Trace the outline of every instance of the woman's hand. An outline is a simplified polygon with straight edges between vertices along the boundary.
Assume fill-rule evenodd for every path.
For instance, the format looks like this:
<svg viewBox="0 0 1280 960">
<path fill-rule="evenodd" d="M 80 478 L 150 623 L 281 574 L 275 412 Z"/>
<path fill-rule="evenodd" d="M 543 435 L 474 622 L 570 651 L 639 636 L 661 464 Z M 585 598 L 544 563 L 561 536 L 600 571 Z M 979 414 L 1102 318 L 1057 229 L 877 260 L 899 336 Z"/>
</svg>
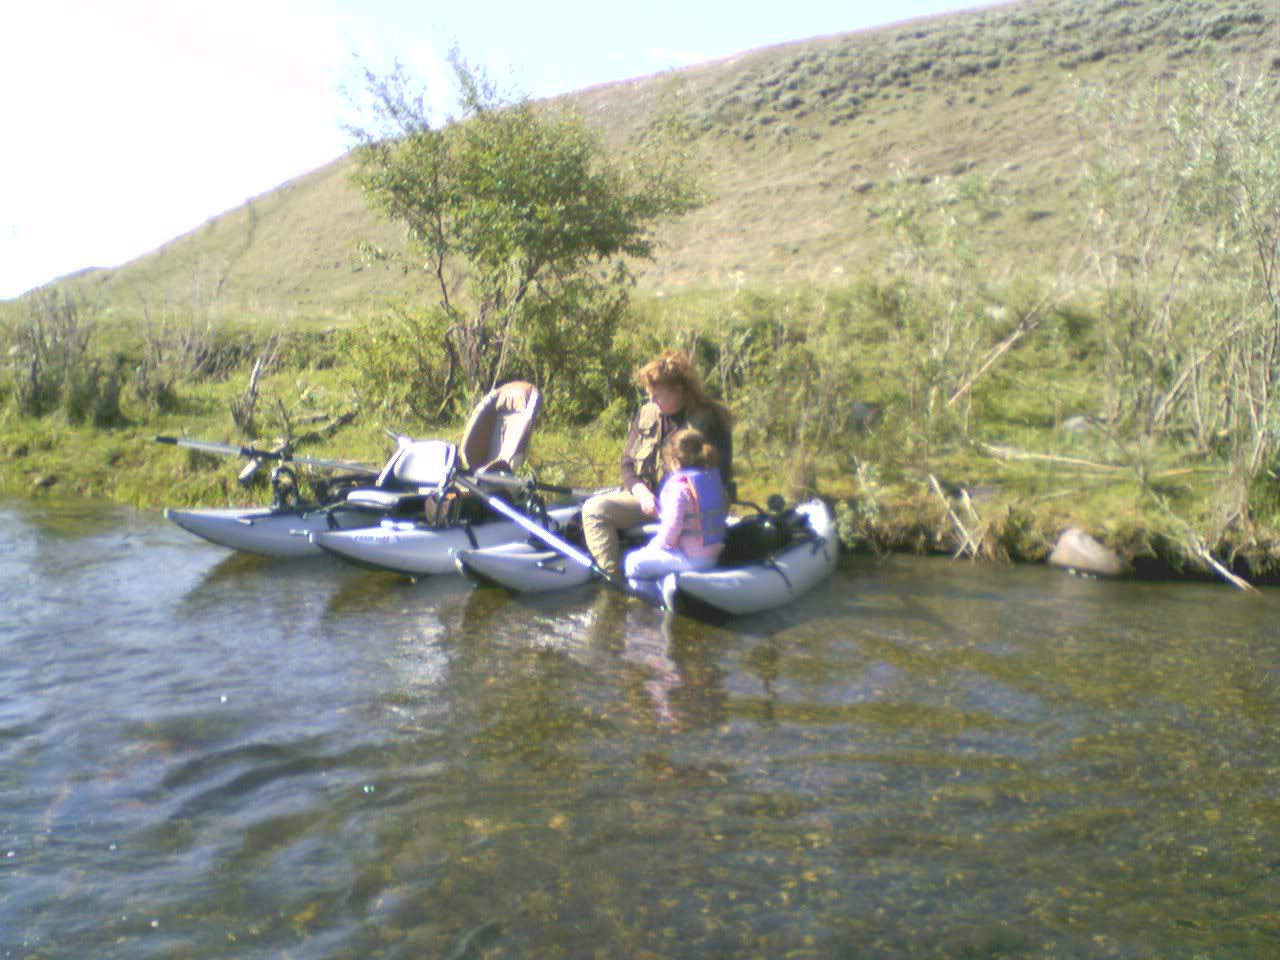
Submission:
<svg viewBox="0 0 1280 960">
<path fill-rule="evenodd" d="M 637 483 L 631 490 L 632 494 L 636 497 L 639 502 L 642 512 L 650 516 L 658 516 L 658 506 L 656 497 L 650 489 L 643 483 Z"/>
</svg>

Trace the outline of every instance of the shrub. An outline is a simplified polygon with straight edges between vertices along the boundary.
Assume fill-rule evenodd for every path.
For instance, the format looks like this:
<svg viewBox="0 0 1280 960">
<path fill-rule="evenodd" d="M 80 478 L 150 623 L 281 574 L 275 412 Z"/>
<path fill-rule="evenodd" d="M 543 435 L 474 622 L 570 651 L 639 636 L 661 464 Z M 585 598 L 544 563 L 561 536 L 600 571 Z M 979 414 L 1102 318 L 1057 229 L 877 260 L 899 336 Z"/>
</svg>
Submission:
<svg viewBox="0 0 1280 960">
<path fill-rule="evenodd" d="M 121 375 L 118 365 L 104 374 L 99 362 L 95 360 L 70 371 L 64 387 L 64 408 L 68 421 L 75 423 L 87 423 L 99 428 L 114 426 L 125 421 L 120 405 Z"/>
<path fill-rule="evenodd" d="M 445 332 L 450 318 L 443 309 L 394 306 L 388 313 L 347 328 L 339 335 L 340 351 L 349 357 L 351 371 L 346 382 L 363 408 L 394 418 L 410 417 L 426 426 L 463 412 L 469 399 L 462 385 L 453 378 L 445 354 Z"/>
<path fill-rule="evenodd" d="M 9 364 L 6 373 L 18 412 L 26 416 L 41 417 L 51 412 L 65 401 L 72 419 L 81 419 L 82 411 L 87 410 L 86 399 L 97 389 L 98 375 L 96 364 L 88 354 L 94 331 L 94 323 L 81 300 L 55 291 L 33 293 L 26 301 L 24 311 L 7 335 Z"/>
<path fill-rule="evenodd" d="M 234 358 L 224 357 L 215 340 L 212 323 L 182 323 L 167 318 L 155 324 L 144 309 L 142 356 L 134 371 L 133 390 L 138 399 L 149 406 L 163 410 L 171 409 L 177 404 L 177 384 L 195 378 L 222 374 Z"/>
</svg>

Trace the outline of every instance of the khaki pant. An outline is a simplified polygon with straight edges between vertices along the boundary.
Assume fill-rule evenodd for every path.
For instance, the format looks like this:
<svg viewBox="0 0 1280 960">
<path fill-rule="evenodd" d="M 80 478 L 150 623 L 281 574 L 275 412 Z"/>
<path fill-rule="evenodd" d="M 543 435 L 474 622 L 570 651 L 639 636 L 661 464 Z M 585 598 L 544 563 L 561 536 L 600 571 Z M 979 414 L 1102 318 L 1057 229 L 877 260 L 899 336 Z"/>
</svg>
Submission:
<svg viewBox="0 0 1280 960">
<path fill-rule="evenodd" d="M 588 549 L 600 567 L 608 574 L 618 577 L 622 572 L 618 531 L 648 522 L 655 519 L 642 511 L 639 500 L 630 492 L 618 490 L 613 492 L 595 496 L 586 501 L 582 510 L 583 531 Z"/>
</svg>

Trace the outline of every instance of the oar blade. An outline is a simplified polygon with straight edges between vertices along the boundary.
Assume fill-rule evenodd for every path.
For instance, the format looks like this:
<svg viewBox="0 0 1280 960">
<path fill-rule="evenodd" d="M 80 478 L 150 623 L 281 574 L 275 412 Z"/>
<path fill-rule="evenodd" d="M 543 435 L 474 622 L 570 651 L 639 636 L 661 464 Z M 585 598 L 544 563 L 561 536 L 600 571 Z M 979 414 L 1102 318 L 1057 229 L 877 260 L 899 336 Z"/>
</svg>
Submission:
<svg viewBox="0 0 1280 960">
<path fill-rule="evenodd" d="M 258 461 L 267 460 L 286 462 L 298 465 L 358 473 L 375 476 L 380 472 L 379 468 L 365 464 L 305 456 L 293 456 L 284 452 L 262 450 L 252 447 L 209 441 L 197 440 L 184 437 L 155 436 L 155 442 L 171 445 L 215 455 L 241 458 Z"/>
<path fill-rule="evenodd" d="M 183 437 L 155 436 L 155 442 L 167 444 L 216 455 L 257 459 L 261 457 L 263 453 L 246 447 L 218 442 L 195 440 Z"/>
<path fill-rule="evenodd" d="M 368 464 L 349 462 L 304 456 L 293 456 L 285 458 L 287 462 L 295 464 L 323 469 L 337 470 L 374 476 L 380 473 L 381 469 Z"/>
</svg>

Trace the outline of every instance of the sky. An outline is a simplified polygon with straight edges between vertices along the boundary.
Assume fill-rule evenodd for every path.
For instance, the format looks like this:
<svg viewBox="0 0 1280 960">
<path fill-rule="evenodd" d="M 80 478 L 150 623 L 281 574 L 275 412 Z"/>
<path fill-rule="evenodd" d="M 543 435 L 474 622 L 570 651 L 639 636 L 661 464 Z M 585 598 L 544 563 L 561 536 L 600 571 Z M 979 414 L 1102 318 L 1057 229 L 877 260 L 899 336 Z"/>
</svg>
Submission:
<svg viewBox="0 0 1280 960">
<path fill-rule="evenodd" d="M 342 155 L 350 146 L 341 121 L 357 119 L 345 90 L 357 88 L 359 63 L 385 73 L 399 59 L 448 105 L 447 51 L 454 46 L 504 88 L 538 98 L 715 60 L 760 47 L 986 5 L 984 0 L 670 0 L 615 5 L 591 0 L 417 0 L 39 0 L 8 5 L 0 45 L 0 299 L 9 299 L 57 277 L 89 267 L 114 267 L 152 251 L 210 219 Z"/>
</svg>

